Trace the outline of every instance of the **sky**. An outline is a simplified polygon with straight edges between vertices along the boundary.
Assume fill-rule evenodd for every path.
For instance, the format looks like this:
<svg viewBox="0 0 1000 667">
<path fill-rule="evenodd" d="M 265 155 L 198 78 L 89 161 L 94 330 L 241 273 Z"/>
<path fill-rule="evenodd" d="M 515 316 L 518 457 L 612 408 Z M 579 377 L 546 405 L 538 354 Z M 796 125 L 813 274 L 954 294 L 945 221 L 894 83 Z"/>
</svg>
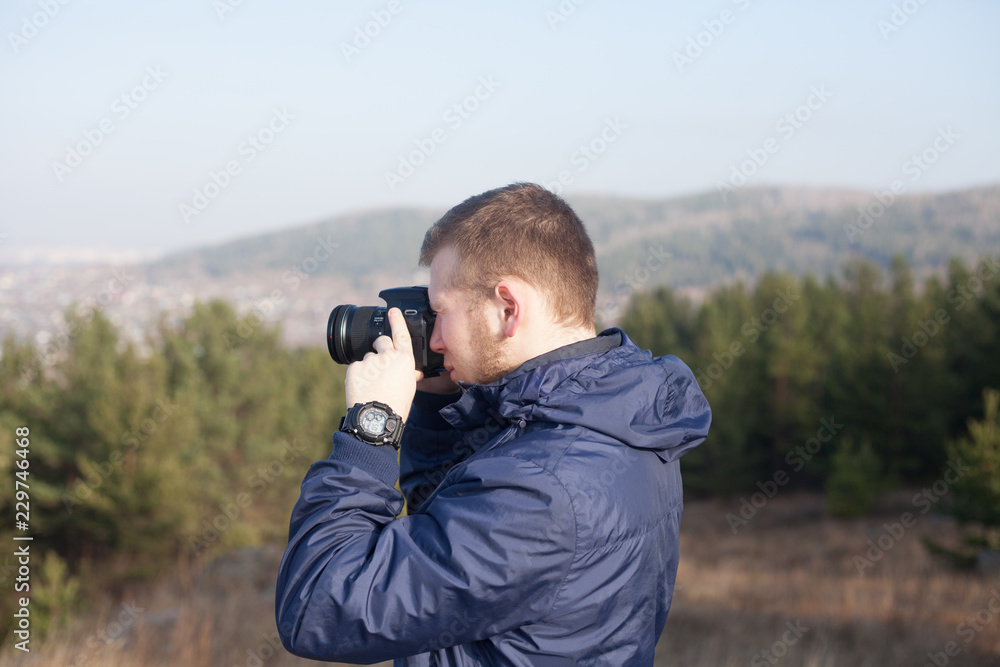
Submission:
<svg viewBox="0 0 1000 667">
<path fill-rule="evenodd" d="M 121 0 L 9 0 L 0 5 L 0 261 L 54 251 L 155 254 L 202 246 L 366 210 L 410 206 L 445 209 L 477 193 L 515 181 L 537 181 L 567 196 L 594 194 L 654 198 L 766 185 L 838 187 L 877 192 L 902 179 L 907 192 L 952 190 L 1000 182 L 1000 39 L 1000 3 L 987 0 L 846 0 L 838 3 L 779 0 L 717 0 L 697 2 L 513 1 L 501 3 L 389 0 L 366 2 L 191 0 L 140 3 Z"/>
</svg>

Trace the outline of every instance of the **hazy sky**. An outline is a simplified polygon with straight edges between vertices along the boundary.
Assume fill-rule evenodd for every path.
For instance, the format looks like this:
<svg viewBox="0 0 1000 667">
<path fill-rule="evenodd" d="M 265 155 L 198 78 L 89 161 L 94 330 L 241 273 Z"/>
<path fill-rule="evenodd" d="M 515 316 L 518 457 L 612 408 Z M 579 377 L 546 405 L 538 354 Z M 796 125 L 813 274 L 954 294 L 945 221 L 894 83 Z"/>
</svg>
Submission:
<svg viewBox="0 0 1000 667">
<path fill-rule="evenodd" d="M 908 191 L 949 189 L 1000 182 L 1000 39 L 1000 3 L 988 0 L 850 0 L 839 2 L 728 0 L 705 2 L 516 1 L 500 3 L 406 1 L 277 3 L 260 0 L 175 0 L 155 3 L 118 0 L 7 0 L 0 5 L 0 91 L 0 249 L 5 257 L 28 248 L 93 248 L 165 251 L 208 244 L 363 209 L 411 205 L 448 207 L 475 193 L 520 179 L 550 184 L 563 175 L 563 194 L 598 193 L 658 197 L 718 189 L 719 182 L 882 188 L 903 177 Z M 933 163 L 907 161 L 926 152 Z"/>
</svg>

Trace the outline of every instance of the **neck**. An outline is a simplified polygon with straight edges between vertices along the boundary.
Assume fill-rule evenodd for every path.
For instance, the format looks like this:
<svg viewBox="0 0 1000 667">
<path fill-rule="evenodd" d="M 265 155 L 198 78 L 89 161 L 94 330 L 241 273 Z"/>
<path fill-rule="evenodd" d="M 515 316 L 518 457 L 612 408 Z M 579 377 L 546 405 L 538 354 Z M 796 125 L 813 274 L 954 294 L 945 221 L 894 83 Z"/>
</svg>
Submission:
<svg viewBox="0 0 1000 667">
<path fill-rule="evenodd" d="M 567 345 L 592 338 L 596 336 L 596 330 L 592 327 L 577 327 L 573 328 L 557 327 L 551 327 L 539 335 L 526 336 L 525 346 L 519 355 L 520 363 Z"/>
</svg>

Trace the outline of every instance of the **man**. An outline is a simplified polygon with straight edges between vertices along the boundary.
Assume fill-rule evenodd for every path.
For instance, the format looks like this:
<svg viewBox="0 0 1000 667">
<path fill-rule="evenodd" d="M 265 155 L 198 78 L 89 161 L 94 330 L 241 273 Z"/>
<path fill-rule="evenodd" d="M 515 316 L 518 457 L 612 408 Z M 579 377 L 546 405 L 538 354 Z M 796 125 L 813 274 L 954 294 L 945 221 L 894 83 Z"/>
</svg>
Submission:
<svg viewBox="0 0 1000 667">
<path fill-rule="evenodd" d="M 276 616 L 282 641 L 290 652 L 315 659 L 367 662 L 396 658 L 396 665 L 650 665 L 669 609 L 677 566 L 682 497 L 678 458 L 706 438 L 711 410 L 689 369 L 674 356 L 654 358 L 614 327 L 596 335 L 594 321 L 598 278 L 593 246 L 580 220 L 563 200 L 537 185 L 516 184 L 474 196 L 446 213 L 426 234 L 419 263 L 430 268 L 429 296 L 437 317 L 429 347 L 443 354 L 447 376 L 423 379 L 415 366 L 408 332 L 398 308 L 388 312 L 393 336 L 376 339 L 373 352 L 349 367 L 346 380 L 347 428 L 335 434 L 332 456 L 311 466 L 292 516 L 288 544 L 277 581 Z M 405 419 L 399 456 L 392 446 L 365 443 L 350 416 L 380 403 L 382 425 Z M 400 517 L 404 497 L 393 488 L 398 479 L 407 501 L 407 515 Z"/>
</svg>

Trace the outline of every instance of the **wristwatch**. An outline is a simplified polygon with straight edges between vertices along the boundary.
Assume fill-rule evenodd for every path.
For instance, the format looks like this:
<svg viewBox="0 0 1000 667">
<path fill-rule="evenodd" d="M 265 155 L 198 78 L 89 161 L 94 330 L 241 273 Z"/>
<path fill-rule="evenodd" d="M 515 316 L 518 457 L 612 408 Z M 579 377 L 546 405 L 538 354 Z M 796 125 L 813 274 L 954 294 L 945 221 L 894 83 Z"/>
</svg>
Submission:
<svg viewBox="0 0 1000 667">
<path fill-rule="evenodd" d="M 404 426 L 402 418 L 392 411 L 390 407 L 383 403 L 374 401 L 365 403 L 357 403 L 350 408 L 341 420 L 339 430 L 350 434 L 364 442 L 374 445 L 391 445 L 398 450 Z"/>
</svg>

